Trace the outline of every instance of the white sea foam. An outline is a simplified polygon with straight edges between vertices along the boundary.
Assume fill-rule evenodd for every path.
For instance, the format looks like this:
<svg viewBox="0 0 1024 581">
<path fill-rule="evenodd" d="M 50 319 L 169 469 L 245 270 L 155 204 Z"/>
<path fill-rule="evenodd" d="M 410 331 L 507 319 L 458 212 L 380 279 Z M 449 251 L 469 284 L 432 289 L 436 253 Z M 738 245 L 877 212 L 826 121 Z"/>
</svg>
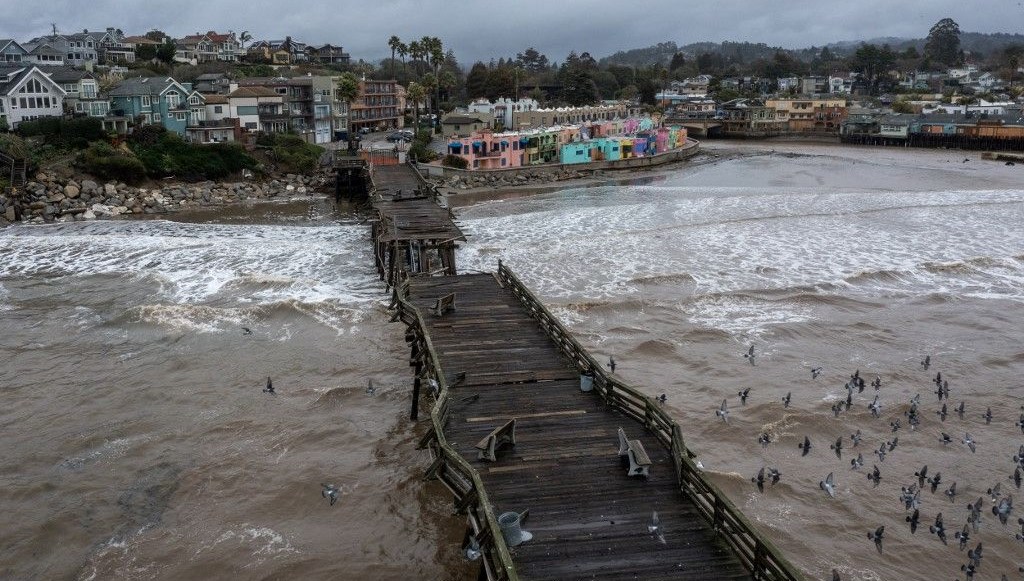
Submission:
<svg viewBox="0 0 1024 581">
<path fill-rule="evenodd" d="M 591 299 L 628 300 L 641 292 L 632 281 L 686 274 L 689 282 L 678 289 L 680 298 L 695 298 L 685 309 L 693 321 L 732 331 L 814 317 L 810 309 L 796 309 L 723 296 L 806 288 L 818 293 L 840 285 L 844 294 L 858 296 L 898 296 L 934 292 L 1024 301 L 1024 269 L 1017 257 L 1024 242 L 1019 226 L 1024 219 L 1024 192 L 1007 190 L 928 192 L 826 191 L 820 189 L 712 188 L 639 186 L 564 192 L 459 210 L 461 223 L 474 234 L 460 258 L 464 269 L 494 270 L 495 252 L 532 287 L 547 297 L 562 301 L 583 294 Z M 965 268 L 935 268 L 936 263 L 958 264 L 980 258 Z"/>
<path fill-rule="evenodd" d="M 357 305 L 376 301 L 377 288 L 364 226 L 344 225 L 309 227 L 292 226 L 187 224 L 157 221 L 139 222 L 126 221 L 66 224 L 8 229 L 0 233 L 0 253 L 6 257 L 0 265 L 0 276 L 85 276 L 99 274 L 149 278 L 158 282 L 162 297 L 176 303 L 200 303 L 212 300 L 271 302 L 290 299 L 312 302 L 338 298 Z"/>
</svg>

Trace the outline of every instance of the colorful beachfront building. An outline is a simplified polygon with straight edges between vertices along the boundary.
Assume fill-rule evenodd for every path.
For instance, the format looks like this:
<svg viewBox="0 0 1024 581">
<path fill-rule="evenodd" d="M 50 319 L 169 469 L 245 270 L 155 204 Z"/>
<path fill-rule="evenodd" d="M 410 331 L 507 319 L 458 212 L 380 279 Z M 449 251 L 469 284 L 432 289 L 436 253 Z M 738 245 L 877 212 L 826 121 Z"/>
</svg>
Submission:
<svg viewBox="0 0 1024 581">
<path fill-rule="evenodd" d="M 686 129 L 681 127 L 655 127 L 649 118 L 630 118 L 587 123 L 582 125 L 557 126 L 535 129 L 497 133 L 487 129 L 475 132 L 468 137 L 450 137 L 445 153 L 466 159 L 468 169 L 503 169 L 549 163 L 573 164 L 617 160 L 663 153 L 684 146 L 687 136 Z"/>
</svg>

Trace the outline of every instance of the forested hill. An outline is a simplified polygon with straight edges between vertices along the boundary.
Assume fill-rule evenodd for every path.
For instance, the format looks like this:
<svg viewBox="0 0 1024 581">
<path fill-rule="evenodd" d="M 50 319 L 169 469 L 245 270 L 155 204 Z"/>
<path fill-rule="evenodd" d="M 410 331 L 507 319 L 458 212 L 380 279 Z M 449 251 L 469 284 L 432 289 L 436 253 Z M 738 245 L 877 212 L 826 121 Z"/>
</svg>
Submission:
<svg viewBox="0 0 1024 581">
<path fill-rule="evenodd" d="M 599 60 L 601 66 L 612 64 L 640 67 L 656 64 L 667 65 L 678 51 L 690 59 L 706 53 L 721 56 L 734 62 L 751 62 L 761 58 L 770 59 L 779 51 L 785 51 L 798 58 L 817 53 L 813 48 L 788 50 L 759 43 L 725 41 L 720 43 L 708 42 L 693 43 L 680 46 L 671 40 L 643 48 L 620 51 Z M 960 39 L 962 50 L 984 57 L 1012 45 L 1024 45 L 1024 34 L 961 32 Z M 888 44 L 894 50 L 904 50 L 913 46 L 919 51 L 923 50 L 925 38 L 907 39 L 888 37 L 859 41 L 842 41 L 827 45 L 837 54 L 852 53 L 862 42 L 879 45 Z"/>
</svg>

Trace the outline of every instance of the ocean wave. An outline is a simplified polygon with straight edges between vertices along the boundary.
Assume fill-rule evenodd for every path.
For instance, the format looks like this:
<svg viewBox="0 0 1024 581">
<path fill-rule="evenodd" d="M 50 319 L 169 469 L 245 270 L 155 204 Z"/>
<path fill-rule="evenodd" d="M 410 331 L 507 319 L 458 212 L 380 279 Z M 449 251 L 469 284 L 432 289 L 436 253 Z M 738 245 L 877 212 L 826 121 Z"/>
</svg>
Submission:
<svg viewBox="0 0 1024 581">
<path fill-rule="evenodd" d="M 676 356 L 676 346 L 667 341 L 659 339 L 649 339 L 638 344 L 628 351 L 631 354 L 646 357 L 650 357 L 667 358 Z"/>
<path fill-rule="evenodd" d="M 296 316 L 305 316 L 340 334 L 357 332 L 360 324 L 368 320 L 374 312 L 360 305 L 344 304 L 338 301 L 325 301 L 312 303 L 291 299 L 272 303 L 242 307 L 225 307 L 191 304 L 153 304 L 130 307 L 114 323 L 127 323 L 151 325 L 176 331 L 206 333 L 239 332 L 242 327 L 254 328 L 261 323 L 266 323 L 277 320 L 287 321 Z"/>
<path fill-rule="evenodd" d="M 627 282 L 631 284 L 657 285 L 674 284 L 694 284 L 698 281 L 693 276 L 687 273 L 676 273 L 678 274 L 654 275 L 631 278 Z"/>
</svg>

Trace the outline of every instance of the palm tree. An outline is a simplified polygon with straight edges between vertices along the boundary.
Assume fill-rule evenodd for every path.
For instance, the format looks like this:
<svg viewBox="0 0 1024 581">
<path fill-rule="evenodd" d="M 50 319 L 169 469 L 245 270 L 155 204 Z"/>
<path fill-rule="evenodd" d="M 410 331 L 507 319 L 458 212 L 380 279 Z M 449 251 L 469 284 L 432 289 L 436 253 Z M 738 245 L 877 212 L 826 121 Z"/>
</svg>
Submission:
<svg viewBox="0 0 1024 581">
<path fill-rule="evenodd" d="M 238 38 L 242 49 L 244 50 L 246 44 L 252 40 L 252 36 L 249 31 L 246 30 L 241 33 Z"/>
<path fill-rule="evenodd" d="M 419 109 L 419 103 L 426 97 L 426 91 L 424 87 L 418 83 L 414 82 L 410 82 L 407 87 L 406 94 L 407 99 L 413 103 L 414 109 L 414 131 L 417 135 L 419 131 L 419 117 L 418 113 Z"/>
<path fill-rule="evenodd" d="M 446 100 L 450 100 L 450 90 L 457 85 L 457 80 L 454 74 L 449 70 L 442 70 L 437 77 L 437 82 L 440 90 L 445 91 Z"/>
<path fill-rule="evenodd" d="M 409 42 L 408 47 L 409 56 L 414 63 L 420 58 L 422 54 L 422 50 L 421 45 L 419 41 L 414 40 L 414 41 Z M 421 74 L 417 67 L 417 74 Z"/>
<path fill-rule="evenodd" d="M 350 143 L 352 142 L 352 104 L 359 95 L 360 91 L 359 86 L 359 81 L 354 74 L 349 72 L 341 73 L 335 89 L 335 99 L 346 103 L 347 112 L 346 117 L 346 130 Z"/>
<path fill-rule="evenodd" d="M 401 57 L 403 61 L 403 71 L 407 73 L 406 57 L 409 53 L 409 49 L 408 45 L 403 42 L 397 46 L 396 51 Z"/>
<path fill-rule="evenodd" d="M 402 43 L 401 39 L 396 35 L 392 35 L 388 41 L 388 45 L 391 50 L 391 77 L 395 79 L 395 55 Z"/>
<path fill-rule="evenodd" d="M 420 82 L 428 97 L 434 94 L 438 87 L 438 78 L 432 74 L 434 73 L 427 73 L 421 77 Z M 436 98 L 432 104 L 433 107 L 428 106 L 426 110 L 436 109 Z"/>
</svg>

